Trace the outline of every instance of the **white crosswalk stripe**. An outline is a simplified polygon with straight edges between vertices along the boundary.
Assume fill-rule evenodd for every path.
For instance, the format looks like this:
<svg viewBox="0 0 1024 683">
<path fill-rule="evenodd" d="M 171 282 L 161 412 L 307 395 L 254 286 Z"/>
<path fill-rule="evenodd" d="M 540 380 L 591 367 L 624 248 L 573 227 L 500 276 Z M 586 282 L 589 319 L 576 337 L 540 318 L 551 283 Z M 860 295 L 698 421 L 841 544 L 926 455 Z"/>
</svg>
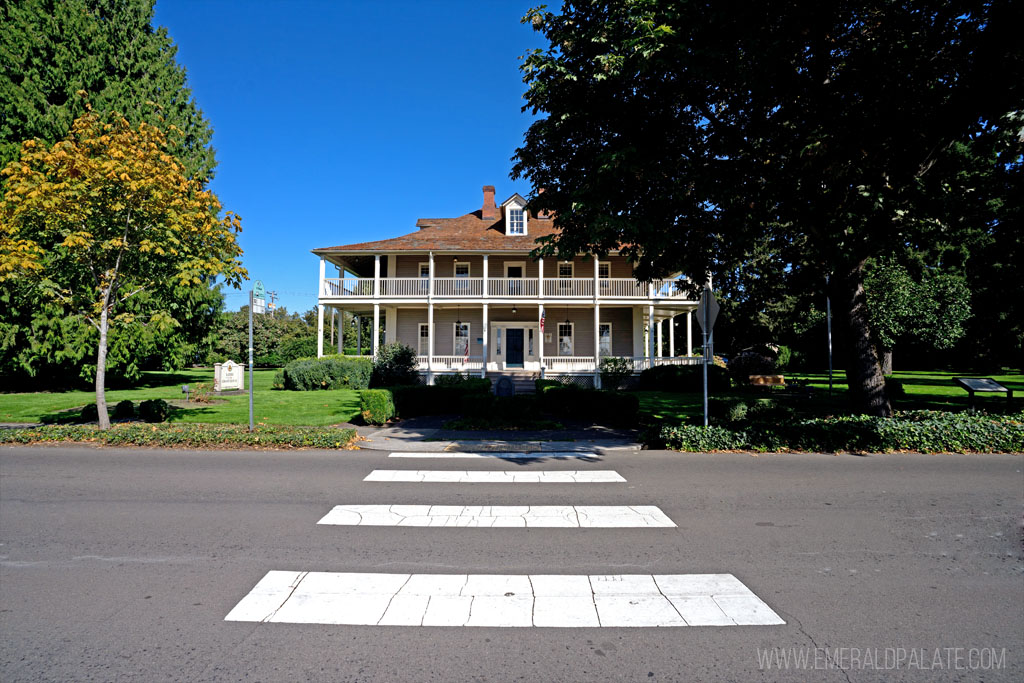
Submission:
<svg viewBox="0 0 1024 683">
<path fill-rule="evenodd" d="M 770 625 L 786 623 L 769 607 L 732 574 L 626 575 L 540 575 L 407 574 L 270 571 L 226 617 L 226 621 L 364 625 L 531 627 L 640 627 Z"/>
<path fill-rule="evenodd" d="M 363 481 L 383 482 L 454 483 L 621 483 L 627 481 L 615 471 L 605 470 L 575 471 L 459 471 L 437 470 L 374 470 Z"/>
<path fill-rule="evenodd" d="M 543 505 L 539 506 L 494 506 L 349 504 L 336 506 L 317 523 L 324 525 L 365 526 L 472 527 L 579 528 L 627 528 L 676 527 L 675 523 L 656 506 Z"/>
</svg>

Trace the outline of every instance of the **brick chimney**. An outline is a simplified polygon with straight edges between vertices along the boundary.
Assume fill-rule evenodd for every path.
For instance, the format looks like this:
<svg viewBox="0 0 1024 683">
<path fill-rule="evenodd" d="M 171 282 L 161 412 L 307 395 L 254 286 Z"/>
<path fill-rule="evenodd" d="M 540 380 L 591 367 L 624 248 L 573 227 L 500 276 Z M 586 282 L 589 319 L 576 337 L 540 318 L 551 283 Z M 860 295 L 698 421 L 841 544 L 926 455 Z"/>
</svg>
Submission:
<svg viewBox="0 0 1024 683">
<path fill-rule="evenodd" d="M 498 210 L 495 201 L 495 189 L 493 185 L 485 185 L 483 188 L 483 202 L 481 218 L 485 220 L 493 220 L 498 218 Z"/>
<path fill-rule="evenodd" d="M 551 219 L 551 213 L 547 211 L 542 211 L 538 210 L 536 214 L 537 218 L 542 219 Z M 537 192 L 538 196 L 544 193 L 546 188 L 540 187 Z"/>
</svg>

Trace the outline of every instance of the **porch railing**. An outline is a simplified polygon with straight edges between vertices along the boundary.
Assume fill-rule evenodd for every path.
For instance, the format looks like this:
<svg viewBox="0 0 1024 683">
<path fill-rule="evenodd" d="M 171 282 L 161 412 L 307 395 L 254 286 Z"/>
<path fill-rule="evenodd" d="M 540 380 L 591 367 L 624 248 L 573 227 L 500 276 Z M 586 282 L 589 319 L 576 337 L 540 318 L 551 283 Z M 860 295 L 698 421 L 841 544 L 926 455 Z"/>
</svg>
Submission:
<svg viewBox="0 0 1024 683">
<path fill-rule="evenodd" d="M 648 288 L 646 284 L 637 282 L 634 278 L 607 278 L 599 280 L 599 295 L 610 297 L 645 298 L 648 296 Z"/>
<path fill-rule="evenodd" d="M 653 367 L 665 365 L 700 365 L 702 361 L 701 357 L 680 356 L 675 357 L 656 357 L 652 358 L 640 357 L 634 357 L 630 358 L 634 372 L 639 372 Z"/>
<path fill-rule="evenodd" d="M 481 370 L 483 366 L 483 360 L 481 356 L 469 356 L 468 359 L 464 356 L 458 355 L 433 355 L 432 371 L 462 371 Z M 424 370 L 428 370 L 428 356 L 417 356 L 419 369 Z"/>
<path fill-rule="evenodd" d="M 440 277 L 434 279 L 434 297 L 482 297 L 485 285 L 489 297 L 523 297 L 536 298 L 542 285 L 544 298 L 588 298 L 594 295 L 594 278 L 546 278 L 540 281 L 536 278 L 489 278 L 485 281 L 480 277 Z M 652 288 L 631 278 L 603 278 L 598 280 L 598 297 L 641 299 L 648 299 L 652 289 L 655 298 L 686 300 L 691 296 L 682 288 L 683 280 L 655 280 Z M 372 297 L 374 293 L 374 278 L 324 278 L 321 293 L 322 297 Z M 399 278 L 380 278 L 379 297 L 426 297 L 429 293 L 430 282 L 428 278 L 403 277 Z"/>
<path fill-rule="evenodd" d="M 538 292 L 537 278 L 488 278 L 488 295 L 494 297 L 536 297 Z"/>
<path fill-rule="evenodd" d="M 434 279 L 434 295 L 443 297 L 446 296 L 465 296 L 478 297 L 482 296 L 483 288 L 483 278 L 459 277 L 443 277 Z"/>
<path fill-rule="evenodd" d="M 549 371 L 574 372 L 592 371 L 596 368 L 593 356 L 548 356 L 543 359 L 545 369 Z"/>
<path fill-rule="evenodd" d="M 427 296 L 429 287 L 429 279 L 425 278 L 381 278 L 381 296 L 396 297 L 404 297 Z"/>
<path fill-rule="evenodd" d="M 593 297 L 593 278 L 546 278 L 543 280 L 544 290 L 545 297 Z"/>
</svg>

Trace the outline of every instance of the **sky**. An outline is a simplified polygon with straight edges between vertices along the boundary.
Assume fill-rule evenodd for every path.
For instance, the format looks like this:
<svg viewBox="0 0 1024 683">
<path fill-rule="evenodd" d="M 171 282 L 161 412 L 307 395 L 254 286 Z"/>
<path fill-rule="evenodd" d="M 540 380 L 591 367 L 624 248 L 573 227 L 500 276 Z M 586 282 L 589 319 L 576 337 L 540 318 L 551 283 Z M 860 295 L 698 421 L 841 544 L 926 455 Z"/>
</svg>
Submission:
<svg viewBox="0 0 1024 683">
<path fill-rule="evenodd" d="M 511 158 L 534 116 L 521 111 L 525 89 L 518 67 L 526 51 L 543 45 L 542 37 L 520 21 L 532 1 L 348 0 L 306 2 L 157 0 L 154 23 L 167 29 L 178 49 L 177 62 L 186 69 L 194 98 L 212 125 L 218 164 L 211 186 L 226 209 L 241 215 L 243 230 L 239 238 L 249 275 L 280 295 L 278 304 L 300 313 L 315 307 L 319 261 L 314 248 L 392 237 L 415 231 L 417 217 L 457 217 L 481 207 L 483 185 L 494 184 L 499 202 L 516 192 L 528 196 L 529 183 L 510 180 Z M 225 310 L 237 310 L 247 303 L 251 280 L 241 290 L 225 289 Z"/>
</svg>

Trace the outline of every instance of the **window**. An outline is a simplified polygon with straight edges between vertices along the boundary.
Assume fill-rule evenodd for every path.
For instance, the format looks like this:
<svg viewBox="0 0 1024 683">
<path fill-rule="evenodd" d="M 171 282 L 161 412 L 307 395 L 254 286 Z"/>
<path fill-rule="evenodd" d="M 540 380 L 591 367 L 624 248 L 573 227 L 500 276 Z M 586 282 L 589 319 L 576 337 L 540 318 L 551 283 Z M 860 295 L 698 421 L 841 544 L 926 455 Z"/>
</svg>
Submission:
<svg viewBox="0 0 1024 683">
<path fill-rule="evenodd" d="M 427 323 L 420 323 L 419 326 L 418 349 L 418 355 L 423 356 L 429 355 L 429 327 Z"/>
<path fill-rule="evenodd" d="M 519 208 L 510 208 L 508 215 L 508 234 L 513 235 L 521 235 L 525 234 L 525 222 L 523 209 Z"/>
<path fill-rule="evenodd" d="M 429 262 L 420 262 L 419 265 L 419 278 L 429 278 Z"/>
<path fill-rule="evenodd" d="M 610 278 L 610 262 L 600 262 L 598 265 L 598 277 L 601 279 L 606 279 Z"/>
<path fill-rule="evenodd" d="M 567 323 L 563 322 L 558 324 L 558 355 L 563 356 L 573 356 L 573 323 Z"/>
<path fill-rule="evenodd" d="M 558 278 L 572 278 L 574 275 L 574 264 L 571 262 L 558 262 Z"/>
<path fill-rule="evenodd" d="M 530 328 L 528 330 L 528 356 L 534 356 L 534 329 Z"/>
<path fill-rule="evenodd" d="M 430 273 L 429 262 L 420 262 L 418 268 L 420 281 L 418 285 L 420 294 L 426 294 L 429 286 L 429 277 Z"/>
<path fill-rule="evenodd" d="M 468 262 L 466 263 L 459 262 L 454 264 L 454 276 L 458 278 L 459 277 L 470 277 L 470 265 Z"/>
<path fill-rule="evenodd" d="M 502 352 L 501 348 L 502 336 L 502 328 L 496 328 L 496 356 L 501 356 Z"/>
<path fill-rule="evenodd" d="M 599 353 L 601 357 L 612 356 L 612 328 L 611 323 L 599 323 Z"/>
<path fill-rule="evenodd" d="M 459 324 L 453 323 L 454 336 L 453 337 L 453 354 L 460 357 L 468 356 L 470 333 L 470 323 L 466 322 Z"/>
</svg>

